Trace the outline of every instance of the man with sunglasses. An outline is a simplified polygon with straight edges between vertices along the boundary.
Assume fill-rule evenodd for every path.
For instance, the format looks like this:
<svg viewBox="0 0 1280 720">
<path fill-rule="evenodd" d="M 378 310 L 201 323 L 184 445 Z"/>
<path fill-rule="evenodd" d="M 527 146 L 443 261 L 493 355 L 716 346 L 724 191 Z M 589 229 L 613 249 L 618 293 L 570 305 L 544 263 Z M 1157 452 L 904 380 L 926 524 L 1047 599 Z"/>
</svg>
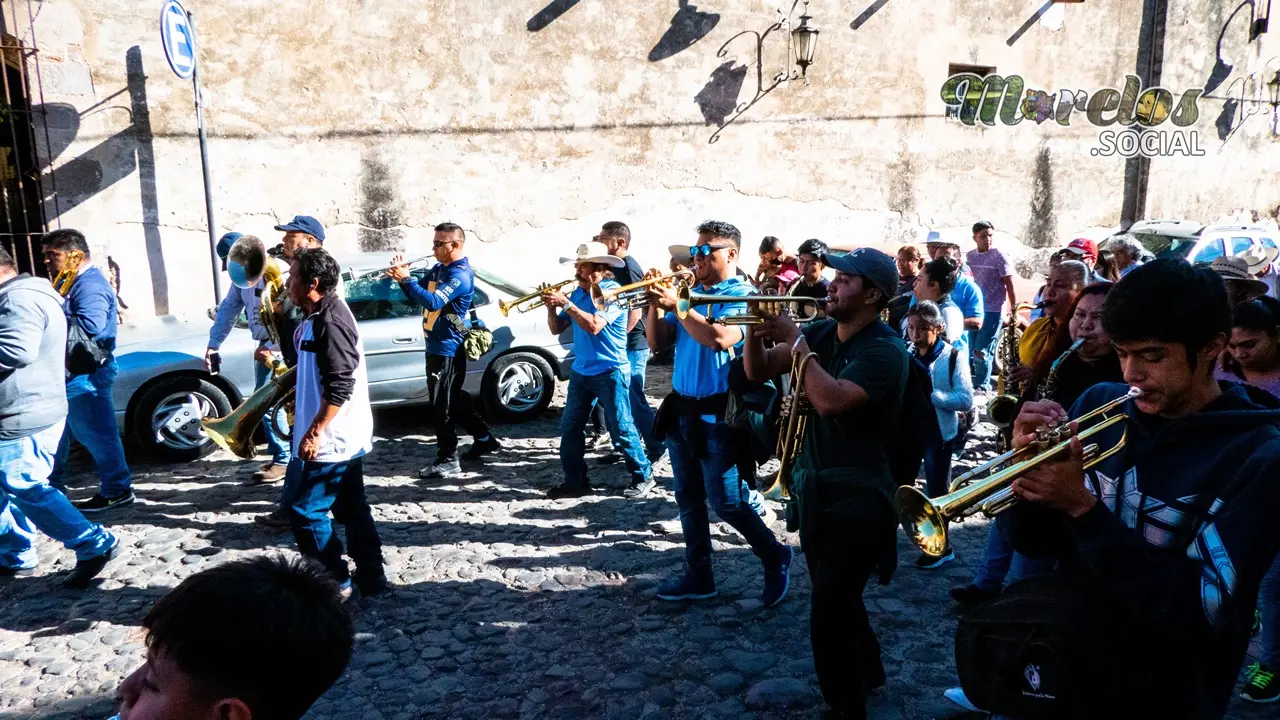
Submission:
<svg viewBox="0 0 1280 720">
<path fill-rule="evenodd" d="M 462 457 L 468 460 L 475 460 L 502 447 L 473 406 L 471 396 L 463 390 L 468 358 L 463 344 L 473 293 L 474 273 L 465 254 L 465 231 L 456 223 L 442 223 L 435 228 L 433 254 L 437 262 L 420 281 L 411 275 L 407 265 L 396 265 L 387 274 L 399 283 L 408 298 L 424 308 L 423 329 L 426 339 L 426 373 L 437 442 L 436 460 L 419 474 L 426 478 L 457 476 L 461 471 L 456 455 L 457 437 L 455 426 L 461 425 L 474 441 L 471 447 Z"/>
<path fill-rule="evenodd" d="M 674 342 L 675 354 L 671 392 L 658 412 L 654 433 L 667 443 L 675 481 L 675 495 L 686 546 L 686 567 L 683 573 L 659 586 L 657 598 L 670 601 L 707 599 L 717 594 L 712 569 L 708 501 L 718 517 L 742 534 L 764 566 L 765 580 L 761 601 L 765 608 L 775 607 L 787 596 L 792 549 L 780 543 L 749 503 L 750 490 L 738 471 L 738 453 L 724 416 L 728 395 L 730 362 L 745 340 L 742 326 L 717 325 L 713 320 L 746 312 L 746 303 L 715 304 L 689 311 L 684 318 L 676 318 L 676 290 L 669 286 L 651 288 L 646 328 L 650 349 L 657 353 Z M 740 230 L 727 223 L 712 221 L 699 225 L 697 246 L 671 246 L 671 254 L 678 262 L 691 264 L 696 281 L 695 293 L 744 297 L 753 293 L 751 285 L 734 276 L 741 240 Z M 657 277 L 665 273 L 653 268 L 646 276 Z"/>
</svg>

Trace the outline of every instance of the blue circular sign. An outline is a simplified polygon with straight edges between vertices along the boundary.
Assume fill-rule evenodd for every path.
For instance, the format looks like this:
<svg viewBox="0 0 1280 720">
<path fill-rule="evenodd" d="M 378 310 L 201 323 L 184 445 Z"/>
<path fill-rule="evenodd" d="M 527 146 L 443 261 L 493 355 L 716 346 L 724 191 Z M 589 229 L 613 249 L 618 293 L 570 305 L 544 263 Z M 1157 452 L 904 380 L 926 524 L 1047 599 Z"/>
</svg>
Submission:
<svg viewBox="0 0 1280 720">
<path fill-rule="evenodd" d="M 178 0 L 167 0 L 162 9 L 160 21 L 161 40 L 166 58 L 173 72 L 181 79 L 190 79 L 196 70 L 196 54 L 195 39 L 187 13 Z"/>
</svg>

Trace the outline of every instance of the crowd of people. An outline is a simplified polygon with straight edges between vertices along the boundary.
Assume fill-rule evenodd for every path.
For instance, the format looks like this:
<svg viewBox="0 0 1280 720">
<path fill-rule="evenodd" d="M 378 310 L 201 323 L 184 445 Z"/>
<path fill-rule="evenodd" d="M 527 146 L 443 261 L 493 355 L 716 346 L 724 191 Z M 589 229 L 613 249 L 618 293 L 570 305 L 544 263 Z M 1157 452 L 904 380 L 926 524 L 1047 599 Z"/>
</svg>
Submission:
<svg viewBox="0 0 1280 720">
<path fill-rule="evenodd" d="M 1280 302 L 1234 257 L 1201 267 L 1170 259 L 1143 261 L 1140 243 L 1120 242 L 1101 254 L 1092 240 L 1074 240 L 1055 255 L 1030 317 L 1022 318 L 1010 260 L 994 244 L 992 223 L 974 224 L 972 251 L 936 236 L 890 255 L 870 247 L 838 253 L 812 238 L 791 255 L 776 237 L 763 239 L 754 276 L 739 270 L 744 238 L 733 224 L 710 220 L 670 251 L 670 267 L 645 270 L 630 255 L 631 229 L 614 221 L 561 260 L 575 269 L 571 287 L 541 288 L 550 333 L 573 333 L 574 358 L 561 425 L 562 482 L 547 493 L 554 500 L 608 491 L 591 483 L 585 457 L 591 417 L 598 415 L 630 480 L 621 495 L 634 499 L 654 491 L 653 463 L 669 455 L 685 549 L 684 567 L 655 590 L 661 602 L 693 602 L 717 595 L 710 526 L 712 513 L 744 537 L 761 564 L 761 603 L 775 608 L 788 597 L 795 549 L 770 528 L 757 471 L 771 456 L 784 413 L 804 413 L 808 426 L 782 488 L 788 528 L 798 532 L 811 583 L 810 634 L 819 684 L 830 718 L 865 718 L 868 694 L 885 685 L 884 655 L 861 598 L 868 580 L 889 584 L 897 566 L 897 489 L 922 477 L 928 497 L 947 495 L 978 406 L 997 378 L 1015 406 L 1006 441 L 1015 449 L 1039 447 L 1044 434 L 1119 398 L 1125 421 L 1096 436 L 1102 447 L 1124 440 L 1123 451 L 1098 459 L 1078 440 L 1019 475 L 1011 486 L 1018 503 L 991 523 L 976 577 L 951 595 L 985 624 L 961 627 L 990 639 L 1011 623 L 1042 633 L 1032 651 L 993 650 L 994 642 L 956 642 L 961 687 L 947 693 L 959 705 L 1015 717 L 1122 715 L 1209 718 L 1223 716 L 1252 632 L 1261 627 L 1263 654 L 1248 671 L 1242 697 L 1259 703 L 1280 699 L 1280 539 L 1264 531 L 1280 502 Z M 266 324 L 259 314 L 267 280 L 237 284 L 216 312 L 206 358 L 212 372 L 236 316 L 245 311 L 264 386 L 277 359 L 292 369 L 296 393 L 290 439 L 267 433 L 270 458 L 253 481 L 282 483 L 279 507 L 258 522 L 290 530 L 305 563 L 265 557 L 221 565 L 185 580 L 147 614 L 148 662 L 121 684 L 121 717 L 298 717 L 340 675 L 351 655 L 352 631 L 343 601 L 389 591 L 379 534 L 364 492 L 363 461 L 374 445 L 361 330 L 343 298 L 340 267 L 324 249 L 324 227 L 312 217 L 300 216 L 278 227 L 285 282 L 280 314 Z M 110 402 L 116 303 L 81 234 L 61 229 L 43 239 L 50 276 L 69 270 L 75 279 L 65 297 L 44 280 L 18 274 L 12 258 L 0 251 L 0 574 L 31 575 L 36 529 L 65 544 L 79 560 L 64 584 L 85 588 L 119 550 L 117 538 L 85 517 L 134 501 Z M 399 257 L 387 274 L 422 311 L 436 456 L 422 476 L 446 478 L 504 448 L 461 387 L 468 361 L 478 359 L 466 230 L 450 222 L 434 228 L 432 269 L 417 277 Z M 102 482 L 98 493 L 77 507 L 59 489 L 70 437 L 90 448 Z M 649 354 L 675 348 L 671 387 L 655 412 L 644 393 Z M 920 555 L 914 566 L 927 571 L 955 561 L 950 549 Z M 295 648 L 289 667 L 264 666 L 271 644 Z M 228 638 L 244 651 L 245 664 L 217 661 Z M 644 292 L 603 303 L 598 296 L 638 283 Z M 221 246 L 225 258 L 241 236 L 227 236 Z M 459 456 L 458 429 L 473 439 Z M 710 297 L 691 306 L 682 290 Z"/>
</svg>

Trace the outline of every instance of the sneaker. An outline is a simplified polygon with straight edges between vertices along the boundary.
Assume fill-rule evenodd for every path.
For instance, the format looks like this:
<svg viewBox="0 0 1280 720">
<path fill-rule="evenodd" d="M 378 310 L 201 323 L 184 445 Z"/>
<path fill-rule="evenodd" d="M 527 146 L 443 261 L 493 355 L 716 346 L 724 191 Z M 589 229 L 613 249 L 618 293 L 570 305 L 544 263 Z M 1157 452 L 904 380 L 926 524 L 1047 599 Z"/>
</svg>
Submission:
<svg viewBox="0 0 1280 720">
<path fill-rule="evenodd" d="M 651 476 L 641 481 L 632 484 L 622 492 L 625 498 L 636 498 L 644 496 L 654 488 L 656 484 Z"/>
<path fill-rule="evenodd" d="M 104 553 L 86 560 L 78 561 L 73 569 L 62 582 L 63 587 L 73 589 L 86 589 L 89 584 L 105 567 L 114 556 L 120 544 L 119 539 L 108 533 L 110 540 L 110 545 Z"/>
<path fill-rule="evenodd" d="M 391 586 L 385 575 L 382 575 L 375 579 L 369 581 L 353 578 L 353 580 L 359 592 L 361 597 L 370 597 L 378 595 L 390 590 Z"/>
<path fill-rule="evenodd" d="M 979 708 L 970 701 L 965 694 L 962 688 L 954 687 L 944 691 L 944 697 L 964 709 L 973 712 L 985 712 Z"/>
<path fill-rule="evenodd" d="M 596 460 L 597 464 L 602 465 L 612 465 L 617 464 L 623 461 L 623 455 L 615 451 L 603 455 Z"/>
<path fill-rule="evenodd" d="M 766 566 L 765 573 L 765 585 L 761 599 L 764 609 L 773 608 L 780 604 L 787 596 L 790 582 L 789 573 L 794 554 L 792 548 L 787 545 L 779 544 L 780 549 L 778 563 L 771 567 Z"/>
<path fill-rule="evenodd" d="M 671 579 L 659 586 L 656 592 L 656 597 L 661 600 L 670 601 L 702 600 L 715 597 L 718 593 L 712 577 L 697 578 L 686 572 L 679 577 Z"/>
<path fill-rule="evenodd" d="M 291 520 L 289 515 L 284 509 L 278 509 L 273 512 L 256 516 L 253 519 L 254 523 L 266 528 L 276 530 L 286 529 L 291 527 Z"/>
<path fill-rule="evenodd" d="M 125 506 L 131 504 L 136 500 L 135 496 L 131 490 L 127 490 L 122 494 L 113 498 L 107 498 L 100 494 L 96 494 L 87 500 L 76 503 L 76 507 L 83 513 L 96 513 L 117 507 Z"/>
<path fill-rule="evenodd" d="M 24 568 L 17 568 L 0 565 L 0 578 L 6 578 L 29 577 L 35 575 L 36 567 Z"/>
<path fill-rule="evenodd" d="M 461 456 L 463 460 L 473 461 L 481 459 L 484 455 L 496 452 L 502 448 L 500 441 L 491 434 L 487 440 L 478 440 L 474 441 L 471 447 Z"/>
<path fill-rule="evenodd" d="M 933 557 L 922 553 L 915 562 L 915 567 L 919 569 L 937 569 L 949 563 L 954 562 L 956 558 L 953 550 L 949 547 L 946 553 L 940 557 Z"/>
<path fill-rule="evenodd" d="M 656 451 L 650 451 L 646 452 L 646 457 L 651 465 L 655 464 L 661 460 L 666 454 L 666 448 L 660 448 Z"/>
<path fill-rule="evenodd" d="M 965 607 L 972 607 L 989 601 L 995 598 L 1000 594 L 999 591 L 993 591 L 985 590 L 971 584 L 965 587 L 952 589 L 950 593 L 953 600 Z"/>
<path fill-rule="evenodd" d="M 263 466 L 252 475 L 252 484 L 267 484 L 282 480 L 286 473 L 286 467 L 273 462 Z"/>
<path fill-rule="evenodd" d="M 593 438 L 589 438 L 587 445 L 590 450 L 605 450 L 611 446 L 611 442 L 610 437 L 607 432 L 601 432 Z"/>
<path fill-rule="evenodd" d="M 1280 675 L 1273 669 L 1256 663 L 1250 667 L 1245 687 L 1240 694 L 1241 698 L 1247 701 L 1257 703 L 1273 703 L 1280 700 Z"/>
<path fill-rule="evenodd" d="M 444 460 L 438 460 L 428 467 L 421 469 L 419 475 L 423 478 L 449 478 L 454 477 L 460 474 L 461 470 L 459 462 L 456 458 L 452 458 Z"/>
<path fill-rule="evenodd" d="M 552 488 L 547 493 L 547 497 L 554 500 L 559 499 L 578 498 L 592 494 L 593 491 L 590 485 L 586 484 L 572 486 L 567 484 L 562 484 Z"/>
</svg>

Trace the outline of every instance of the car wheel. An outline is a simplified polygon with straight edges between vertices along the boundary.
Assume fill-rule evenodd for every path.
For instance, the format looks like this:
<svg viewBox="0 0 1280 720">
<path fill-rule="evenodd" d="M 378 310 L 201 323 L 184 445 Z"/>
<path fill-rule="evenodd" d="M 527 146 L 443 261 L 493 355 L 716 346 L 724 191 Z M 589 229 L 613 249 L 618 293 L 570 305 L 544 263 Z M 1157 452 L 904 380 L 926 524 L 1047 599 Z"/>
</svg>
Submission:
<svg viewBox="0 0 1280 720">
<path fill-rule="evenodd" d="M 176 376 L 161 381 L 146 391 L 136 404 L 131 420 L 134 435 L 139 445 L 147 452 L 167 460 L 186 461 L 197 459 L 211 452 L 216 446 L 205 434 L 200 425 L 201 419 L 227 416 L 233 409 L 230 400 L 222 390 L 206 380 L 190 376 Z"/>
<path fill-rule="evenodd" d="M 493 418 L 501 422 L 515 423 L 535 420 L 550 405 L 555 389 L 556 376 L 548 362 L 536 353 L 517 352 L 501 356 L 491 363 L 484 376 L 481 391 L 483 402 Z"/>
</svg>

